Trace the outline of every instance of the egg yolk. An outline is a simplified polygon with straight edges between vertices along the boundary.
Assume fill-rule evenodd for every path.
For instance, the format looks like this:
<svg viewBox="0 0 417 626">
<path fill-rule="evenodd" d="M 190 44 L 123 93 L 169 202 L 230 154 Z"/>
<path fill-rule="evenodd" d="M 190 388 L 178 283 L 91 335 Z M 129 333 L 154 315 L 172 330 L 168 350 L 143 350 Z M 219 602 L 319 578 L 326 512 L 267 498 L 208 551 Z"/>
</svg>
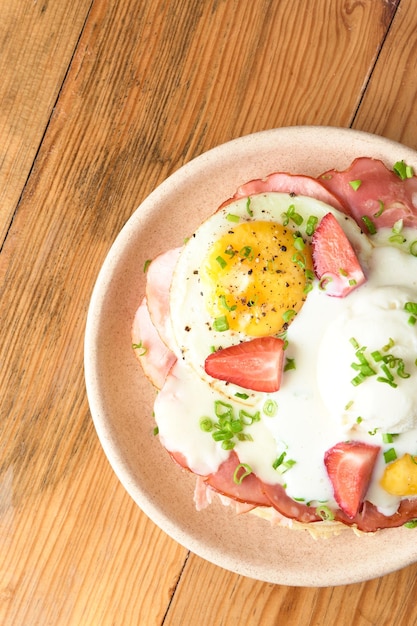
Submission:
<svg viewBox="0 0 417 626">
<path fill-rule="evenodd" d="M 278 223 L 262 221 L 254 221 L 241 223 L 233 227 L 213 244 L 200 267 L 200 277 L 203 285 L 208 313 L 216 320 L 222 320 L 222 330 L 230 329 L 255 337 L 277 334 L 285 330 L 292 319 L 300 309 L 306 297 L 308 274 L 312 270 L 311 247 L 297 234 Z"/>
</svg>

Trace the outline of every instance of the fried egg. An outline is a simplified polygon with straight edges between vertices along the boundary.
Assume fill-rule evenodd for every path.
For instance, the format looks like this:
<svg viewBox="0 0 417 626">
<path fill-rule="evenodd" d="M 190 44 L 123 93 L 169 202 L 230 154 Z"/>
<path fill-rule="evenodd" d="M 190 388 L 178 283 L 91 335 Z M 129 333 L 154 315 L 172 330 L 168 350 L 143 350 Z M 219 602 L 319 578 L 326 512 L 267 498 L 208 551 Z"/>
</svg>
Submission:
<svg viewBox="0 0 417 626">
<path fill-rule="evenodd" d="M 213 351 L 253 338 L 284 333 L 301 310 L 307 298 L 314 277 L 311 252 L 311 237 L 315 224 L 329 211 L 333 212 L 359 252 L 362 264 L 366 267 L 372 246 L 354 221 L 325 204 L 312 198 L 279 193 L 266 193 L 235 201 L 223 207 L 204 222 L 185 245 L 175 269 L 170 294 L 171 319 L 176 351 L 199 375 L 229 396 L 236 394 L 234 386 L 210 379 L 204 371 L 204 359 Z"/>
</svg>

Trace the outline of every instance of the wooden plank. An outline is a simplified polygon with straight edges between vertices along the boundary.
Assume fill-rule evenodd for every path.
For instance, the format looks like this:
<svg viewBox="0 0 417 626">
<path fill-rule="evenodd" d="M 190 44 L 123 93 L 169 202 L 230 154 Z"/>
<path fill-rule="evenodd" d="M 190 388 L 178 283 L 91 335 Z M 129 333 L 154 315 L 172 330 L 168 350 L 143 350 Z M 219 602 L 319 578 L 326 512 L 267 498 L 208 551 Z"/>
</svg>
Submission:
<svg viewBox="0 0 417 626">
<path fill-rule="evenodd" d="M 395 623 L 404 626 L 415 623 L 417 619 L 417 609 L 415 602 L 417 565 L 380 579 L 358 584 L 320 589 L 274 585 L 248 579 L 204 563 L 198 557 L 191 555 L 187 562 L 186 569 L 177 588 L 173 603 L 164 622 L 164 626 L 180 626 L 184 624 L 242 626 L 275 626 L 282 623 L 288 626 L 332 626 L 336 624 L 343 626 L 377 626 L 391 626 L 395 614 Z"/>
<path fill-rule="evenodd" d="M 417 42 L 417 15 L 416 6 L 413 0 L 402 0 L 396 14 L 379 58 L 354 123 L 355 128 L 366 130 L 396 140 L 417 150 L 417 62 L 415 53 Z"/>
<path fill-rule="evenodd" d="M 51 3 L 35 0 L 23 0 L 18 2 L 3 0 L 0 13 L 0 117 L 0 242 L 2 243 L 42 138 L 90 7 L 92 0 L 59 0 Z"/>
<path fill-rule="evenodd" d="M 86 310 L 97 272 L 116 234 L 137 205 L 164 177 L 201 151 L 236 136 L 274 126 L 305 123 L 348 125 L 370 72 L 392 10 L 385 2 L 358 4 L 346 7 L 344 2 L 303 2 L 296 11 L 293 2 L 233 2 L 97 0 L 94 5 L 0 258 L 0 318 L 3 335 L 0 350 L 0 440 L 3 447 L 0 542 L 11 550 L 0 550 L 0 571 L 5 584 L 0 599 L 3 622 L 18 625 L 59 621 L 70 624 L 94 623 L 96 609 L 103 624 L 161 623 L 185 560 L 186 552 L 155 528 L 131 501 L 114 477 L 99 447 L 86 405 L 82 367 L 83 338 Z M 181 575 L 183 594 L 168 613 L 168 621 L 190 623 L 203 603 L 207 621 L 214 607 L 205 604 L 206 590 L 199 585 L 199 577 L 209 583 L 214 575 L 218 603 L 229 604 L 237 578 L 193 557 Z M 271 586 L 242 578 L 237 587 L 258 598 L 268 616 Z M 235 621 L 240 613 L 238 604 L 228 616 Z M 328 32 L 329 21 L 339 27 Z M 36 99 L 32 92 L 31 111 Z"/>
</svg>

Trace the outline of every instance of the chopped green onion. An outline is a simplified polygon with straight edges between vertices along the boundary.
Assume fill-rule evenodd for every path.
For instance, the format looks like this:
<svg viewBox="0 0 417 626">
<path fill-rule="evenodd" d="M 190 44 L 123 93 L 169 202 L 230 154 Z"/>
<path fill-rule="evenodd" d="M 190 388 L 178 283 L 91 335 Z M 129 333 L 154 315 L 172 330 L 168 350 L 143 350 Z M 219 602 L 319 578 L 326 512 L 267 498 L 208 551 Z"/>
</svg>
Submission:
<svg viewBox="0 0 417 626">
<path fill-rule="evenodd" d="M 296 465 L 296 461 L 292 459 L 289 459 L 289 460 L 282 462 L 276 469 L 280 472 L 278 473 L 283 474 L 285 473 L 289 470 L 295 465 Z"/>
<path fill-rule="evenodd" d="M 286 360 L 284 368 L 284 371 L 295 370 L 296 368 L 295 360 L 296 359 L 287 357 Z"/>
<path fill-rule="evenodd" d="M 417 519 L 412 519 L 404 523 L 404 527 L 411 529 L 416 528 L 417 526 Z"/>
<path fill-rule="evenodd" d="M 397 459 L 397 455 L 395 449 L 393 448 L 389 448 L 388 450 L 384 451 L 384 459 L 387 464 Z"/>
<path fill-rule="evenodd" d="M 235 396 L 241 399 L 248 399 L 249 397 L 249 395 L 245 393 L 242 393 L 238 392 L 234 394 L 236 395 Z"/>
<path fill-rule="evenodd" d="M 152 260 L 148 259 L 147 259 L 144 264 L 143 271 L 145 273 L 146 273 L 148 269 L 150 264 L 151 264 Z"/>
<path fill-rule="evenodd" d="M 205 432 L 211 432 L 214 426 L 212 419 L 207 417 L 203 417 L 205 418 L 201 418 L 200 423 L 200 428 Z"/>
<path fill-rule="evenodd" d="M 159 434 L 159 429 L 157 425 L 156 427 L 154 427 L 153 431 L 153 435 L 156 436 Z"/>
<path fill-rule="evenodd" d="M 385 210 L 385 206 L 382 200 L 378 200 L 379 204 L 379 209 L 373 216 L 376 218 L 382 215 L 383 211 Z"/>
<path fill-rule="evenodd" d="M 246 477 L 252 473 L 252 469 L 249 465 L 244 463 L 240 463 L 236 468 L 234 472 L 233 479 L 236 484 L 240 485 L 244 479 Z"/>
<path fill-rule="evenodd" d="M 302 237 L 300 236 L 298 237 L 296 237 L 294 241 L 294 246 L 298 251 L 302 251 L 305 247 L 305 243 Z"/>
<path fill-rule="evenodd" d="M 252 259 L 253 257 L 252 251 L 252 247 L 248 246 L 244 246 L 240 251 L 239 254 L 245 258 L 247 258 Z"/>
<path fill-rule="evenodd" d="M 132 348 L 135 350 L 139 350 L 139 356 L 144 356 L 147 354 L 148 350 L 143 344 L 141 340 L 140 339 L 139 343 L 134 343 L 132 344 Z"/>
<path fill-rule="evenodd" d="M 239 418 L 243 424 L 248 425 L 250 425 L 255 422 L 260 421 L 260 412 L 258 411 L 253 414 L 248 413 L 248 412 L 243 409 L 239 409 Z"/>
<path fill-rule="evenodd" d="M 229 324 L 226 316 L 220 316 L 214 320 L 213 325 L 214 330 L 218 331 L 219 332 L 223 332 L 229 329 Z"/>
<path fill-rule="evenodd" d="M 231 222 L 239 222 L 240 218 L 239 216 L 234 214 L 229 213 L 226 215 L 226 219 Z"/>
<path fill-rule="evenodd" d="M 408 324 L 413 325 L 415 325 L 417 321 L 417 317 L 413 316 L 410 316 L 408 319 Z"/>
<path fill-rule="evenodd" d="M 355 350 L 359 349 L 360 345 L 359 344 L 355 338 L 351 337 L 349 341 L 350 341 L 351 345 L 355 348 Z"/>
<path fill-rule="evenodd" d="M 349 181 L 349 185 L 351 186 L 354 191 L 357 191 L 361 185 L 362 183 L 363 182 L 359 179 L 355 180 Z"/>
<path fill-rule="evenodd" d="M 310 215 L 307 221 L 306 228 L 306 233 L 308 236 L 312 236 L 314 234 L 316 226 L 318 222 L 318 217 L 314 215 Z"/>
<path fill-rule="evenodd" d="M 289 323 L 294 316 L 296 315 L 296 311 L 291 309 L 288 309 L 288 310 L 284 312 L 282 316 L 285 323 Z"/>
<path fill-rule="evenodd" d="M 404 304 L 404 310 L 409 313 L 413 315 L 417 315 L 417 302 L 413 302 L 409 301 Z"/>
<path fill-rule="evenodd" d="M 374 235 L 372 234 L 376 234 L 377 230 L 377 229 L 374 223 L 369 216 L 362 216 L 362 220 L 366 226 L 368 230 L 369 234 Z"/>
<path fill-rule="evenodd" d="M 406 242 L 406 238 L 401 234 L 393 234 L 395 235 L 391 235 L 388 239 L 390 243 L 402 244 Z"/>
<path fill-rule="evenodd" d="M 229 420 L 232 414 L 233 410 L 233 409 L 232 405 L 221 400 L 216 400 L 214 404 L 215 411 L 215 415 L 218 417 L 227 417 Z"/>
<path fill-rule="evenodd" d="M 247 199 L 246 206 L 246 210 L 250 217 L 253 217 L 253 212 L 251 208 L 250 207 L 251 203 L 251 199 L 249 196 Z"/>
<path fill-rule="evenodd" d="M 410 252 L 413 256 L 417 257 L 417 239 L 410 244 Z"/>
<path fill-rule="evenodd" d="M 290 205 L 290 206 L 287 211 L 282 214 L 283 222 L 283 226 L 287 226 L 290 220 L 291 219 L 297 226 L 301 225 L 303 221 L 303 217 L 295 211 L 295 205 Z"/>
<path fill-rule="evenodd" d="M 392 232 L 395 234 L 400 234 L 403 228 L 403 219 L 400 219 L 396 221 L 392 227 Z"/>
<path fill-rule="evenodd" d="M 319 282 L 319 289 L 324 291 L 327 288 L 328 284 L 332 282 L 333 280 L 333 278 L 329 275 L 323 275 Z"/>
<path fill-rule="evenodd" d="M 400 180 L 404 180 L 408 178 L 412 178 L 414 174 L 413 168 L 405 163 L 403 159 L 400 161 L 396 162 L 393 167 L 393 171 L 402 179 Z"/>
<path fill-rule="evenodd" d="M 323 520 L 324 521 L 330 521 L 334 520 L 334 514 L 329 507 L 325 505 L 321 505 L 316 508 L 316 514 L 320 516 Z"/>
<path fill-rule="evenodd" d="M 238 305 L 235 305 L 229 306 L 226 301 L 226 299 L 224 295 L 220 295 L 219 298 L 222 307 L 229 311 L 233 311 L 236 310 L 237 306 Z"/>
<path fill-rule="evenodd" d="M 394 439 L 393 435 L 390 433 L 384 433 L 382 436 L 383 443 L 392 443 Z"/>
<path fill-rule="evenodd" d="M 235 255 L 235 251 L 231 245 L 229 245 L 223 252 L 231 258 Z"/>
<path fill-rule="evenodd" d="M 363 418 L 360 416 L 359 415 L 356 419 L 356 423 L 359 424 L 363 421 Z"/>
<path fill-rule="evenodd" d="M 276 458 L 272 465 L 273 469 L 277 469 L 283 462 L 285 458 L 286 454 L 285 450 L 280 456 Z"/>
<path fill-rule="evenodd" d="M 216 260 L 222 269 L 226 267 L 227 263 L 221 256 L 217 256 L 216 259 Z"/>
<path fill-rule="evenodd" d="M 263 413 L 268 416 L 271 417 L 275 415 L 277 411 L 278 407 L 277 402 L 271 399 L 267 399 L 264 404 L 263 409 Z"/>
<path fill-rule="evenodd" d="M 297 252 L 293 254 L 292 258 L 292 262 L 298 264 L 301 269 L 305 269 L 306 265 L 306 257 L 301 252 Z"/>
<path fill-rule="evenodd" d="M 346 410 L 348 410 L 352 407 L 354 403 L 353 400 L 351 400 L 345 405 L 344 410 L 348 411 Z"/>
</svg>

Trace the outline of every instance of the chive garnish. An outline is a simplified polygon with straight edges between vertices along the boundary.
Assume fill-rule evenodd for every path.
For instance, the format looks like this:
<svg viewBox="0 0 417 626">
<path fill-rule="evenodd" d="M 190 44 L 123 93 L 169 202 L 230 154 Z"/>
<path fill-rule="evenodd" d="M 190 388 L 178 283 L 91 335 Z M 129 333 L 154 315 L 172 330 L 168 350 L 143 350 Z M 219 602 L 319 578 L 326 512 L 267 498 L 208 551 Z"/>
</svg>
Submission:
<svg viewBox="0 0 417 626">
<path fill-rule="evenodd" d="M 404 522 L 404 527 L 411 529 L 416 528 L 417 526 L 417 519 L 413 519 L 411 520 L 410 520 L 405 523 Z"/>
<path fill-rule="evenodd" d="M 253 217 L 253 212 L 251 208 L 251 199 L 249 196 L 247 199 L 246 206 L 246 210 L 250 217 Z"/>
<path fill-rule="evenodd" d="M 287 357 L 286 360 L 284 367 L 284 371 L 295 370 L 296 368 L 295 360 L 296 359 Z"/>
<path fill-rule="evenodd" d="M 263 409 L 263 413 L 269 417 L 273 417 L 276 413 L 278 408 L 277 402 L 271 399 L 267 399 L 264 404 Z"/>
<path fill-rule="evenodd" d="M 284 312 L 282 316 L 285 323 L 289 323 L 294 316 L 296 315 L 296 311 L 291 309 L 288 309 L 288 310 Z"/>
<path fill-rule="evenodd" d="M 141 340 L 140 339 L 139 343 L 134 343 L 132 344 L 132 348 L 135 350 L 139 350 L 139 356 L 145 356 L 148 350 L 143 344 Z"/>
<path fill-rule="evenodd" d="M 384 452 L 384 459 L 387 464 L 397 459 L 397 455 L 395 450 L 394 448 L 390 448 L 385 451 Z"/>
<path fill-rule="evenodd" d="M 229 326 L 228 321 L 226 316 L 220 316 L 214 320 L 213 325 L 214 330 L 218 331 L 219 332 L 223 332 L 229 329 Z"/>
<path fill-rule="evenodd" d="M 330 521 L 334 520 L 334 514 L 329 507 L 325 505 L 321 505 L 316 508 L 316 514 L 321 517 L 324 521 Z"/>
<path fill-rule="evenodd" d="M 244 463 L 240 463 L 236 468 L 233 475 L 233 479 L 235 483 L 236 484 L 240 485 L 244 479 L 245 478 L 252 473 L 252 469 L 249 465 Z"/>
<path fill-rule="evenodd" d="M 349 184 L 354 191 L 357 191 L 361 185 L 362 183 L 363 182 L 359 179 L 357 179 L 355 180 L 349 181 Z"/>
<path fill-rule="evenodd" d="M 231 222 L 239 222 L 240 218 L 239 216 L 234 214 L 229 213 L 226 215 L 226 219 Z"/>
<path fill-rule="evenodd" d="M 410 254 L 411 254 L 416 257 L 417 257 L 417 240 L 415 241 L 413 241 L 410 245 Z"/>
<path fill-rule="evenodd" d="M 237 306 L 238 305 L 234 305 L 230 306 L 227 304 L 226 298 L 224 295 L 220 295 L 219 297 L 220 303 L 222 307 L 229 311 L 233 311 L 236 310 Z"/>
<path fill-rule="evenodd" d="M 404 180 L 408 178 L 412 178 L 414 174 L 413 168 L 405 163 L 403 159 L 400 161 L 396 162 L 393 167 L 393 171 L 402 179 L 400 180 Z"/>
<path fill-rule="evenodd" d="M 216 259 L 217 262 L 223 270 L 226 267 L 227 263 L 221 256 L 217 256 Z"/>
<path fill-rule="evenodd" d="M 362 216 L 362 220 L 366 226 L 368 231 L 370 235 L 376 234 L 377 230 L 377 229 L 374 223 L 370 217 L 365 215 L 366 216 Z"/>
<path fill-rule="evenodd" d="M 382 200 L 378 200 L 379 204 L 379 209 L 375 214 L 374 212 L 374 217 L 376 218 L 380 216 L 383 212 L 385 208 L 385 206 Z"/>
<path fill-rule="evenodd" d="M 308 236 L 312 236 L 314 234 L 316 226 L 318 222 L 318 217 L 314 215 L 310 215 L 307 221 L 306 228 L 306 233 Z"/>
<path fill-rule="evenodd" d="M 144 264 L 143 271 L 145 273 L 146 273 L 152 261 L 151 259 L 147 259 Z"/>
</svg>

